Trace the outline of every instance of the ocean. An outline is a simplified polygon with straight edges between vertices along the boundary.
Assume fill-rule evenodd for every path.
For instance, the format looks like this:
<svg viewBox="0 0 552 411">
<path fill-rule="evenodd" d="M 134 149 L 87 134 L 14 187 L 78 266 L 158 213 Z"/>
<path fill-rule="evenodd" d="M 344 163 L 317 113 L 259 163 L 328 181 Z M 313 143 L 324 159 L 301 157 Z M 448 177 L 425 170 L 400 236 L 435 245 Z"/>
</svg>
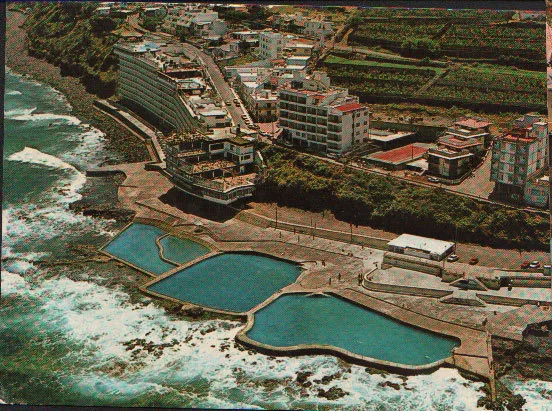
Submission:
<svg viewBox="0 0 552 411">
<path fill-rule="evenodd" d="M 406 377 L 390 374 L 371 374 L 363 367 L 350 365 L 330 356 L 308 356 L 293 358 L 272 358 L 242 348 L 233 342 L 241 326 L 239 322 L 225 320 L 188 320 L 172 315 L 118 280 L 133 271 L 113 263 L 83 263 L 75 265 L 44 266 L 41 262 L 74 257 L 74 246 L 99 246 L 113 236 L 119 227 L 116 222 L 79 215 L 69 210 L 69 203 L 79 199 L 86 180 L 84 171 L 88 168 L 119 157 L 106 149 L 104 135 L 71 114 L 71 108 L 63 95 L 54 89 L 8 70 L 6 76 L 2 219 L 2 256 L 0 318 L 0 402 L 34 404 L 67 404 L 129 406 L 155 406 L 265 409 L 367 410 L 476 410 L 482 384 L 465 379 L 454 369 L 441 369 L 429 375 Z M 544 409 L 550 398 L 552 384 L 535 381 L 522 383 L 514 381 L 508 384 L 528 399 L 527 410 Z M 333 387 L 340 388 L 348 394 L 334 401 L 320 397 L 319 392 Z M 297 372 L 311 372 L 306 385 L 296 382 Z M 387 381 L 399 384 L 399 389 L 383 385 Z M 320 380 L 325 376 L 334 377 L 328 384 Z"/>
</svg>

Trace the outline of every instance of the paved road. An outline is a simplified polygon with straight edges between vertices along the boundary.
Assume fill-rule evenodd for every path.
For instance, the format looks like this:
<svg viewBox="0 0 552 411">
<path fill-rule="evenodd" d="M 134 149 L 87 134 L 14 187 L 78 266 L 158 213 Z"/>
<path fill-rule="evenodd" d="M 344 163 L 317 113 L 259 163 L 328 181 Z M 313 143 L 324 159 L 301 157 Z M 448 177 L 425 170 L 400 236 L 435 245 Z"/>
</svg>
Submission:
<svg viewBox="0 0 552 411">
<path fill-rule="evenodd" d="M 242 107 L 236 107 L 233 102 L 236 97 L 232 91 L 231 87 L 226 81 L 223 75 L 211 56 L 189 43 L 181 43 L 189 57 L 196 57 L 200 58 L 206 68 L 219 95 L 222 97 L 223 101 L 230 101 L 231 105 L 226 107 L 233 120 L 234 124 L 247 127 L 246 123 L 242 117 L 246 113 Z M 179 40 L 170 34 L 159 32 L 154 33 L 149 32 L 139 25 L 137 17 L 129 20 L 130 24 L 136 29 L 142 32 L 147 32 L 154 36 L 172 40 Z"/>
<path fill-rule="evenodd" d="M 183 47 L 190 56 L 198 56 L 204 64 L 219 95 L 222 97 L 223 101 L 230 101 L 231 105 L 226 107 L 235 123 L 246 127 L 246 124 L 242 117 L 244 113 L 243 109 L 234 105 L 233 101 L 236 97 L 230 86 L 226 81 L 223 75 L 211 56 L 205 53 L 193 45 L 186 43 L 182 43 Z"/>
<path fill-rule="evenodd" d="M 495 182 L 490 180 L 491 168 L 491 153 L 489 152 L 482 165 L 475 170 L 473 176 L 466 178 L 463 182 L 456 186 L 450 186 L 449 190 L 471 195 L 480 196 L 481 198 L 488 199 L 490 195 L 495 189 Z"/>
</svg>

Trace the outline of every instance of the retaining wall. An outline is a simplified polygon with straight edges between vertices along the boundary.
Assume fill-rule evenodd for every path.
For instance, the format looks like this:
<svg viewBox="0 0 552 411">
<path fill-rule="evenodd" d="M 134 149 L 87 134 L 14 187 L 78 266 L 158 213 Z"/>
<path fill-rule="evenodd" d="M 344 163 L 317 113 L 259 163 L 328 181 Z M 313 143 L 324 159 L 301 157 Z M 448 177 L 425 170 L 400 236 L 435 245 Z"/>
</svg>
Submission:
<svg viewBox="0 0 552 411">
<path fill-rule="evenodd" d="M 368 280 L 364 277 L 362 285 L 369 290 L 379 292 L 386 292 L 396 294 L 403 294 L 408 295 L 435 298 L 441 298 L 452 294 L 452 291 L 429 289 L 414 287 L 404 286 L 389 284 L 376 283 Z"/>
<path fill-rule="evenodd" d="M 528 299 L 499 296 L 484 294 L 477 293 L 476 296 L 486 303 L 491 304 L 506 305 L 519 306 L 528 305 L 533 305 L 552 306 L 552 302 L 548 301 L 543 301 Z"/>
<path fill-rule="evenodd" d="M 275 222 L 275 220 L 246 211 L 242 211 L 235 218 L 253 225 L 267 228 L 271 227 L 301 234 L 308 235 L 348 243 L 356 244 L 379 249 L 385 250 L 390 240 L 381 238 L 368 236 L 364 235 L 341 231 L 321 228 L 316 228 L 309 226 L 282 221 Z"/>
<path fill-rule="evenodd" d="M 426 273 L 441 277 L 442 273 L 442 269 L 441 266 L 435 263 L 425 262 L 408 258 L 394 253 L 392 254 L 388 252 L 384 255 L 383 263 L 391 265 L 397 267 Z"/>
<path fill-rule="evenodd" d="M 510 284 L 514 287 L 521 287 L 542 288 L 552 288 L 552 281 L 551 277 L 508 277 Z"/>
</svg>

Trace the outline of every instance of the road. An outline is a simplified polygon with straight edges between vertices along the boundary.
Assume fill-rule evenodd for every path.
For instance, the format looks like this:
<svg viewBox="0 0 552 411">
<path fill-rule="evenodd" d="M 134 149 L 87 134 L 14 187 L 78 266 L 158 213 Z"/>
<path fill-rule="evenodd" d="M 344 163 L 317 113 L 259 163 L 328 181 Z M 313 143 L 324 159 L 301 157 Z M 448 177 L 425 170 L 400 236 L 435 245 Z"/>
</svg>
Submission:
<svg viewBox="0 0 552 411">
<path fill-rule="evenodd" d="M 225 79 L 223 75 L 211 56 L 191 44 L 180 42 L 189 58 L 198 57 L 205 66 L 215 88 L 223 101 L 228 101 L 232 104 L 226 107 L 233 120 L 235 125 L 239 124 L 244 127 L 248 127 L 241 115 L 247 114 L 240 101 L 240 107 L 235 106 L 233 101 L 237 96 L 233 93 L 232 89 Z M 170 34 L 161 32 L 150 32 L 140 26 L 137 15 L 128 20 L 132 27 L 140 32 L 146 32 L 155 37 L 159 37 L 168 40 L 173 40 L 180 41 Z"/>
<path fill-rule="evenodd" d="M 197 56 L 204 64 L 215 88 L 223 100 L 231 102 L 230 106 L 226 107 L 230 114 L 235 124 L 239 124 L 246 127 L 246 123 L 242 117 L 245 112 L 241 105 L 238 107 L 232 102 L 236 97 L 230 86 L 226 81 L 223 75 L 211 56 L 194 46 L 188 43 L 181 43 L 189 56 Z"/>
</svg>

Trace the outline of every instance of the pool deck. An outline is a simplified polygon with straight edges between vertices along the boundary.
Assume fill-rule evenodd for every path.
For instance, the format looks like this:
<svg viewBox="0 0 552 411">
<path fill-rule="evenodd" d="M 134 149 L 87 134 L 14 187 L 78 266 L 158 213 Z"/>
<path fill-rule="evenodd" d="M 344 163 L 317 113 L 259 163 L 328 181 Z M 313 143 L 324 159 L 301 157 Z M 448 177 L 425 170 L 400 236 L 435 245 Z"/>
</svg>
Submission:
<svg viewBox="0 0 552 411">
<path fill-rule="evenodd" d="M 434 298 L 368 290 L 359 284 L 360 278 L 381 264 L 384 254 L 382 250 L 274 228 L 244 221 L 244 212 L 239 212 L 224 221 L 215 221 L 165 203 L 160 198 L 174 187 L 162 172 L 144 170 L 145 162 L 102 167 L 107 172 L 122 171 L 127 177 L 119 189 L 119 200 L 122 207 L 136 211 L 136 222 L 156 225 L 171 234 L 196 240 L 209 246 L 214 252 L 251 251 L 289 260 L 303 265 L 304 270 L 295 283 L 283 288 L 261 304 L 240 315 L 250 317 L 255 311 L 284 293 L 330 292 L 368 308 L 408 324 L 460 339 L 461 344 L 444 363 L 457 367 L 482 378 L 493 381 L 494 377 L 490 339 L 492 334 L 497 333 L 502 337 L 519 339 L 522 330 L 535 319 L 548 318 L 547 313 L 537 316 L 532 312 L 516 317 L 516 307 L 501 307 L 500 314 L 489 321 L 489 317 L 498 306 L 473 307 L 444 304 Z M 207 257 L 203 256 L 193 262 L 178 266 L 162 276 L 167 276 Z M 139 287 L 143 291 L 161 298 L 168 298 L 146 290 L 151 281 Z M 501 332 L 501 324 L 511 324 L 507 333 Z M 519 319 L 514 324 L 510 320 L 511 316 Z M 172 299 L 176 302 L 189 306 L 186 302 Z M 161 277 L 154 276 L 153 283 Z M 483 326 L 483 322 L 490 324 Z"/>
</svg>

